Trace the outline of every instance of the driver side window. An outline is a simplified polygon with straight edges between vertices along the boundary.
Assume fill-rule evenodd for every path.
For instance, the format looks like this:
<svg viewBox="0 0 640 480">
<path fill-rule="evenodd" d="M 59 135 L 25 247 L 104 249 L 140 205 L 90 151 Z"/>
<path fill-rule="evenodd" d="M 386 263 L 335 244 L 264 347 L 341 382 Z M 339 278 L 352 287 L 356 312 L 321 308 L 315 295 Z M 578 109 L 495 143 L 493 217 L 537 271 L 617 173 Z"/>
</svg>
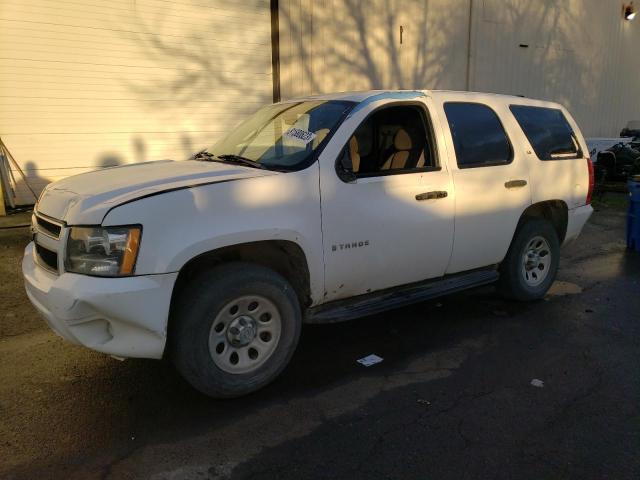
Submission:
<svg viewBox="0 0 640 480">
<path fill-rule="evenodd" d="M 347 151 L 351 161 L 351 171 L 359 177 L 376 176 L 397 173 L 405 173 L 432 169 L 436 167 L 431 138 L 423 109 L 414 105 L 404 105 L 384 108 L 373 113 L 359 126 L 349 141 Z"/>
</svg>

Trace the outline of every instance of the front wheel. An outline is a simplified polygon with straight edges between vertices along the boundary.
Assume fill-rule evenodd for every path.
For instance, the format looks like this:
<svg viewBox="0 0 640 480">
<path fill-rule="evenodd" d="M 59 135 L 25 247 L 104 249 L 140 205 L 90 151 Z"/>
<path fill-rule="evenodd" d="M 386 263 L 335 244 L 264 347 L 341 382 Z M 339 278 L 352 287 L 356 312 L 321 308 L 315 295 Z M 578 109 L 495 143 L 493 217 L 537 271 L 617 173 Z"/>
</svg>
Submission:
<svg viewBox="0 0 640 480">
<path fill-rule="evenodd" d="M 182 292 L 172 317 L 171 346 L 172 360 L 183 377 L 195 388 L 214 398 L 227 398 L 240 396 L 257 390 L 275 379 L 288 363 L 297 345 L 301 328 L 301 312 L 296 294 L 288 282 L 276 272 L 258 265 L 242 263 L 233 263 L 217 267 L 194 279 Z"/>
<path fill-rule="evenodd" d="M 560 245 L 556 231 L 548 221 L 538 218 L 527 219 L 517 230 L 506 257 L 500 266 L 500 279 L 499 286 L 504 295 L 510 298 L 521 301 L 529 301 L 543 298 L 554 281 L 558 270 Z"/>
</svg>

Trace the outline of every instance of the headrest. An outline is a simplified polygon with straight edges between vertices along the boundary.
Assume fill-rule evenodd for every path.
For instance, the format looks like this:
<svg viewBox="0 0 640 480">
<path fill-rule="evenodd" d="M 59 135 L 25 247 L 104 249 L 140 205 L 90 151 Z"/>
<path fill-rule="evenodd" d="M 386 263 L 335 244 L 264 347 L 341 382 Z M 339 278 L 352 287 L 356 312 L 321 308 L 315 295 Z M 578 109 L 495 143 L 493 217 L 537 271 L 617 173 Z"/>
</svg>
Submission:
<svg viewBox="0 0 640 480">
<path fill-rule="evenodd" d="M 315 132 L 316 137 L 314 138 L 312 147 L 315 149 L 322 142 L 329 132 L 329 128 L 328 130 L 326 127 Z"/>
<path fill-rule="evenodd" d="M 353 156 L 353 154 L 358 154 L 359 152 L 359 147 L 357 139 L 354 134 L 354 136 L 352 136 L 349 142 L 349 146 L 350 152 Z"/>
<path fill-rule="evenodd" d="M 403 129 L 401 129 L 396 132 L 394 139 L 394 146 L 396 150 L 409 150 L 412 148 L 412 144 L 411 139 L 408 133 Z"/>
<path fill-rule="evenodd" d="M 349 142 L 349 149 L 352 166 L 352 172 L 359 172 L 360 163 L 359 146 L 357 139 L 354 134 L 351 138 Z"/>
</svg>

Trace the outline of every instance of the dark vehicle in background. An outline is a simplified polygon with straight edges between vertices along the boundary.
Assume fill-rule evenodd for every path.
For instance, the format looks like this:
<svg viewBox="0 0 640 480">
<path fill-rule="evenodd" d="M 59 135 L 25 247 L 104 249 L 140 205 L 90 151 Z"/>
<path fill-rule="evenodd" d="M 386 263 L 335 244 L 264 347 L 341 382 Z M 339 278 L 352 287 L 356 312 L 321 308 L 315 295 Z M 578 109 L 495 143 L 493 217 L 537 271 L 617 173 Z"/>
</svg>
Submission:
<svg viewBox="0 0 640 480">
<path fill-rule="evenodd" d="M 629 121 L 626 127 L 621 130 L 620 135 L 622 137 L 635 137 L 636 139 L 640 139 L 640 120 L 633 121 Z"/>
<path fill-rule="evenodd" d="M 596 182 L 600 184 L 606 181 L 626 181 L 630 176 L 640 174 L 640 121 L 630 121 L 626 127 L 621 130 L 620 137 L 633 137 L 631 141 L 625 142 L 619 142 L 605 150 L 598 152 L 596 161 L 595 170 Z"/>
</svg>

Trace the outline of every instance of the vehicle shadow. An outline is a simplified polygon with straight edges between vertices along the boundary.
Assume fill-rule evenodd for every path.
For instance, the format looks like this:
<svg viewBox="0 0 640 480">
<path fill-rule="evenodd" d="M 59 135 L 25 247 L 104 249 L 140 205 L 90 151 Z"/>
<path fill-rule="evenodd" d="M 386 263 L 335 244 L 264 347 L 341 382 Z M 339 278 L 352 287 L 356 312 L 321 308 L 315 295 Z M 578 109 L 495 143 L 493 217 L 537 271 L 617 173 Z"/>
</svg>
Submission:
<svg viewBox="0 0 640 480">
<path fill-rule="evenodd" d="M 56 348 L 67 357 L 58 381 L 51 381 L 35 415 L 35 422 L 44 423 L 56 416 L 61 408 L 73 412 L 65 422 L 56 421 L 61 430 L 38 433 L 43 442 L 53 442 L 62 436 L 68 439 L 44 455 L 38 455 L 27 465 L 18 466 L 13 472 L 20 478 L 28 478 L 45 471 L 55 471 L 66 464 L 67 473 L 103 466 L 113 461 L 113 457 L 126 456 L 148 445 L 170 443 L 223 429 L 250 416 L 259 416 L 273 409 L 287 409 L 290 403 L 308 405 L 318 396 L 332 396 L 344 388 L 349 389 L 364 379 L 372 384 L 384 383 L 389 376 L 400 375 L 415 361 L 490 333 L 497 323 L 511 322 L 511 316 L 533 309 L 534 305 L 505 302 L 496 295 L 490 286 L 344 323 L 306 326 L 296 353 L 290 365 L 274 383 L 251 395 L 233 400 L 213 400 L 194 390 L 176 372 L 169 361 L 130 360 L 118 362 L 60 341 Z M 368 369 L 357 364 L 356 360 L 373 352 L 385 359 L 380 366 Z M 55 379 L 59 374 L 56 370 L 45 374 Z M 368 395 L 379 394 L 376 386 Z"/>
</svg>

